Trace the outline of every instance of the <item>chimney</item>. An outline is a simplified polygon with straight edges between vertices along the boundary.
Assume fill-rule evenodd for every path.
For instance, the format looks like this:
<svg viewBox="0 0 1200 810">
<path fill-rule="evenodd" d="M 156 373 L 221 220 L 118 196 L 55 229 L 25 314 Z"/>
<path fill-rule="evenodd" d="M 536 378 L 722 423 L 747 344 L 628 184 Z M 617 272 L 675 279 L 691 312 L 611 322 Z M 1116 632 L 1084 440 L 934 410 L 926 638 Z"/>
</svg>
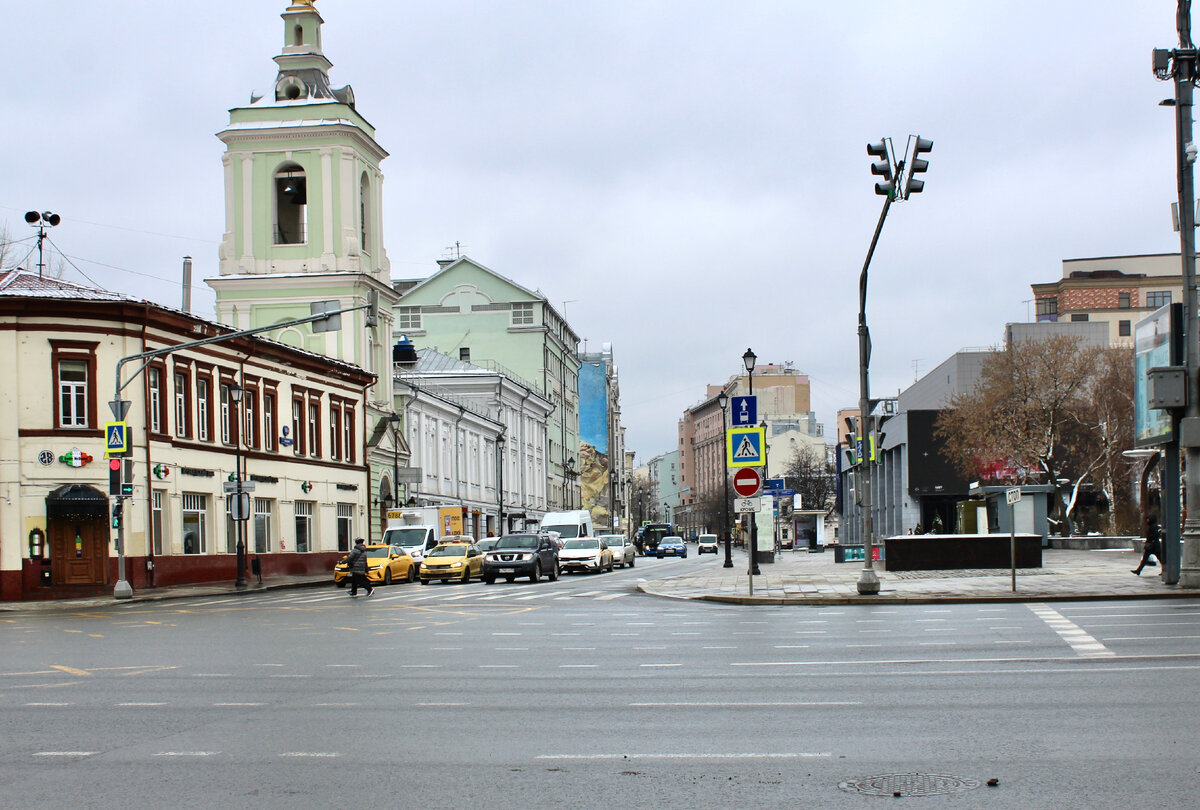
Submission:
<svg viewBox="0 0 1200 810">
<path fill-rule="evenodd" d="M 186 255 L 183 259 L 182 300 L 182 310 L 190 315 L 191 299 L 192 258 Z"/>
</svg>

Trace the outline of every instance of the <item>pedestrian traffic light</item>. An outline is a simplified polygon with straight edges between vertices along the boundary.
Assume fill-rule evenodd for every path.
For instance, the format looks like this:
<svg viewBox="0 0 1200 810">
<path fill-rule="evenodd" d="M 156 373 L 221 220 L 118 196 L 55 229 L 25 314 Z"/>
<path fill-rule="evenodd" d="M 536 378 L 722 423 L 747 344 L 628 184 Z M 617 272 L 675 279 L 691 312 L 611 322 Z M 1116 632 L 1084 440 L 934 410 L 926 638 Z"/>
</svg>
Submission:
<svg viewBox="0 0 1200 810">
<path fill-rule="evenodd" d="M 919 193 L 923 190 L 924 181 L 914 176 L 918 174 L 924 174 L 928 167 L 928 161 L 920 158 L 921 154 L 930 153 L 933 144 L 931 140 L 925 139 L 914 135 L 913 156 L 909 165 L 907 180 L 905 186 L 905 197 L 907 198 L 910 194 Z"/>
<path fill-rule="evenodd" d="M 122 460 L 119 458 L 112 458 L 108 460 L 109 470 L 109 494 L 112 496 L 120 496 L 122 493 Z"/>
<path fill-rule="evenodd" d="M 122 500 L 117 500 L 112 509 L 112 528 L 119 529 L 122 515 Z"/>
<path fill-rule="evenodd" d="M 895 194 L 895 185 L 893 169 L 889 159 L 886 140 L 881 140 L 878 144 L 867 144 L 867 151 L 870 156 L 880 158 L 880 161 L 872 164 L 870 173 L 884 178 L 884 182 L 876 183 L 875 188 L 876 194 L 893 198 Z"/>
</svg>

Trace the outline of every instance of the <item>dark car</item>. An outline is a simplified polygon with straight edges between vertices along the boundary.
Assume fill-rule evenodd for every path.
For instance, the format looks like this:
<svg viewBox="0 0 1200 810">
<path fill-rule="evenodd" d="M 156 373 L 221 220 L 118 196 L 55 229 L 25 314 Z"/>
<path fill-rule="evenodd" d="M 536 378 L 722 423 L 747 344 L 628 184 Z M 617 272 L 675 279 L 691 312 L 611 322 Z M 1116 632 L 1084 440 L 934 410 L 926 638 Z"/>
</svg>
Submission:
<svg viewBox="0 0 1200 810">
<path fill-rule="evenodd" d="M 687 558 L 687 547 L 682 537 L 676 536 L 668 536 L 661 539 L 656 548 L 656 556 L 661 559 L 667 556 L 677 556 L 683 558 Z"/>
<path fill-rule="evenodd" d="M 486 584 L 493 584 L 497 578 L 504 577 L 509 583 L 519 576 L 528 576 L 531 582 L 538 582 L 544 573 L 551 581 L 557 580 L 559 573 L 558 547 L 549 534 L 522 533 L 505 535 L 499 538 L 493 548 L 485 554 L 483 577 Z"/>
</svg>

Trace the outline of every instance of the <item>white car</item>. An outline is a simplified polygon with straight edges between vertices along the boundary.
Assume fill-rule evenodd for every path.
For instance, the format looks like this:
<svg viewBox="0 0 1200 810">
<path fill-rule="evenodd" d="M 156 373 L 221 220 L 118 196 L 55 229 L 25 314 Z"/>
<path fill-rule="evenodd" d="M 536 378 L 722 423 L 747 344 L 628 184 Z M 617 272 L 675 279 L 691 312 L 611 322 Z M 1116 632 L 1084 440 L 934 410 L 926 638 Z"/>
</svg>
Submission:
<svg viewBox="0 0 1200 810">
<path fill-rule="evenodd" d="M 599 538 L 572 538 L 563 541 L 563 546 L 559 553 L 559 563 L 563 573 L 579 571 L 592 572 L 612 571 L 614 566 L 612 553 L 604 540 Z"/>
<path fill-rule="evenodd" d="M 719 540 L 716 534 L 701 534 L 698 538 L 698 542 L 697 555 L 709 552 L 717 555 L 719 548 Z"/>
<path fill-rule="evenodd" d="M 634 567 L 637 555 L 636 546 L 623 535 L 615 534 L 601 535 L 598 539 L 605 541 L 612 552 L 614 564 L 622 568 L 629 567 Z"/>
</svg>

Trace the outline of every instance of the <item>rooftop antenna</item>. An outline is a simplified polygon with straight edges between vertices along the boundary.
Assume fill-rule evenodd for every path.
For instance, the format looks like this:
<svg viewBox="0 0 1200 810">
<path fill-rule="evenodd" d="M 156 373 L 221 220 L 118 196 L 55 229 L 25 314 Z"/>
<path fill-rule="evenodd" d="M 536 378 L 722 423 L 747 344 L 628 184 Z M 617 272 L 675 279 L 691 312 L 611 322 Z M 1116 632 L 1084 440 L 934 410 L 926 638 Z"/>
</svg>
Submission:
<svg viewBox="0 0 1200 810">
<path fill-rule="evenodd" d="M 445 248 L 446 258 L 461 259 L 463 254 L 463 249 L 460 241 L 456 241 L 453 245 Z"/>
<path fill-rule="evenodd" d="M 919 364 L 922 359 L 913 359 L 912 363 L 914 371 L 914 382 L 917 382 L 919 378 Z"/>
<path fill-rule="evenodd" d="M 25 221 L 31 225 L 35 225 L 38 229 L 38 250 L 39 254 L 38 269 L 39 279 L 43 278 L 44 262 L 43 244 L 45 237 L 46 228 L 57 226 L 61 221 L 61 217 L 49 211 L 42 212 L 30 211 L 25 214 Z"/>
</svg>

